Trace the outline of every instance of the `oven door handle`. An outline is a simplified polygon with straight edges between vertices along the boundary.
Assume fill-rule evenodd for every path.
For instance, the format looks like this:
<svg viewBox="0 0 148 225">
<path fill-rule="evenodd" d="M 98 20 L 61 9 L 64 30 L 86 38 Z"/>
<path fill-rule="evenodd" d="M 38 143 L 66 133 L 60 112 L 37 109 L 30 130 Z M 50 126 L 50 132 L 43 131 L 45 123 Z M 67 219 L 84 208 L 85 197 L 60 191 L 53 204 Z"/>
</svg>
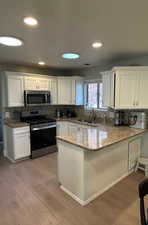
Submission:
<svg viewBox="0 0 148 225">
<path fill-rule="evenodd" d="M 30 129 L 33 131 L 44 130 L 45 129 L 56 128 L 56 124 L 54 125 L 47 126 L 35 128 Z"/>
</svg>

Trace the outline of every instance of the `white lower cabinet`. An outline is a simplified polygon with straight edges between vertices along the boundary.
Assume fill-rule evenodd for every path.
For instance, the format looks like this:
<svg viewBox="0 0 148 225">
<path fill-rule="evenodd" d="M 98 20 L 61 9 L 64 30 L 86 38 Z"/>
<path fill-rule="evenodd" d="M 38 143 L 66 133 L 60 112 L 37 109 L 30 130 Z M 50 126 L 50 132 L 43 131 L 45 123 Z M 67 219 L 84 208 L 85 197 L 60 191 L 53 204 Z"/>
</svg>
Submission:
<svg viewBox="0 0 148 225">
<path fill-rule="evenodd" d="M 129 142 L 128 146 L 129 154 L 129 170 L 131 170 L 135 168 L 137 161 L 140 156 L 141 150 L 141 137 L 134 139 L 130 141 Z"/>
<path fill-rule="evenodd" d="M 29 126 L 25 127 L 17 128 L 11 128 L 7 126 L 5 127 L 6 131 L 7 139 L 6 151 L 6 155 L 10 160 L 14 161 L 22 159 L 30 156 L 30 131 Z"/>
<path fill-rule="evenodd" d="M 64 121 L 58 121 L 57 124 L 57 136 L 64 136 L 68 135 L 68 122 Z"/>
</svg>

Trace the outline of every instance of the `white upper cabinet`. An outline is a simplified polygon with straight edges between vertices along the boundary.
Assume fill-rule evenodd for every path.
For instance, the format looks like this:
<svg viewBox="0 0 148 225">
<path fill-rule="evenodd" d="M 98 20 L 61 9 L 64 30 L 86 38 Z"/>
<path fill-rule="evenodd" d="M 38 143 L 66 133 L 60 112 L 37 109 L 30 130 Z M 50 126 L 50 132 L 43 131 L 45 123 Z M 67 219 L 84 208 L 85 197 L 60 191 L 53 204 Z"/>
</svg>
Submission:
<svg viewBox="0 0 148 225">
<path fill-rule="evenodd" d="M 15 75 L 15 73 L 7 72 L 6 75 L 6 87 L 7 91 L 6 95 L 7 97 L 6 106 L 9 107 L 19 107 L 24 106 L 24 80 L 23 76 L 19 75 L 21 76 Z"/>
<path fill-rule="evenodd" d="M 141 71 L 139 76 L 138 83 L 138 89 L 136 99 L 137 97 L 137 108 L 141 109 L 144 108 L 142 109 L 147 109 L 148 107 L 148 71 L 143 71 L 142 73 Z"/>
<path fill-rule="evenodd" d="M 51 78 L 49 81 L 49 88 L 51 95 L 51 104 L 57 104 L 58 103 L 57 96 L 58 98 L 57 89 L 57 78 Z"/>
<path fill-rule="evenodd" d="M 83 97 L 84 99 L 83 92 L 84 94 L 83 87 L 83 79 L 80 77 L 59 77 L 40 75 L 30 74 L 18 72 L 4 72 L 3 74 L 2 85 L 3 99 L 2 104 L 7 107 L 17 107 L 24 106 L 24 90 L 46 91 L 50 91 L 51 95 L 51 104 L 72 105 L 83 105 Z"/>
<path fill-rule="evenodd" d="M 78 105 L 83 105 L 84 103 L 84 82 L 82 78 L 76 78 L 75 81 L 75 104 Z"/>
<path fill-rule="evenodd" d="M 49 91 L 49 79 L 47 78 L 38 78 L 37 81 L 37 90 L 39 87 L 39 90 L 48 91 Z"/>
<path fill-rule="evenodd" d="M 72 92 L 73 94 L 72 88 L 72 84 L 73 80 L 69 78 L 61 77 L 63 78 L 58 78 L 58 104 L 73 104 L 73 99 Z"/>
<path fill-rule="evenodd" d="M 148 82 L 148 69 L 144 68 L 143 70 L 137 67 L 138 68 L 127 67 L 129 68 L 117 68 L 110 72 L 110 74 L 103 74 L 103 100 L 106 104 L 105 106 L 111 107 L 117 109 L 148 109 L 148 96 L 147 92 Z"/>
<path fill-rule="evenodd" d="M 105 71 L 107 72 L 103 72 L 102 74 L 103 90 L 103 106 L 106 107 L 111 105 L 111 77 L 112 73 L 109 71 Z"/>
<path fill-rule="evenodd" d="M 83 103 L 83 79 L 78 77 L 58 77 L 58 104 L 73 105 L 82 105 Z"/>
<path fill-rule="evenodd" d="M 137 101 L 136 96 L 138 89 L 138 72 L 134 71 L 120 71 L 116 73 L 116 82 L 115 99 L 115 107 L 117 108 L 126 109 L 131 108 L 136 108 L 137 106 Z"/>
<path fill-rule="evenodd" d="M 48 91 L 49 89 L 49 80 L 48 78 L 34 77 L 29 76 L 25 76 L 25 90 L 39 90 Z"/>
</svg>

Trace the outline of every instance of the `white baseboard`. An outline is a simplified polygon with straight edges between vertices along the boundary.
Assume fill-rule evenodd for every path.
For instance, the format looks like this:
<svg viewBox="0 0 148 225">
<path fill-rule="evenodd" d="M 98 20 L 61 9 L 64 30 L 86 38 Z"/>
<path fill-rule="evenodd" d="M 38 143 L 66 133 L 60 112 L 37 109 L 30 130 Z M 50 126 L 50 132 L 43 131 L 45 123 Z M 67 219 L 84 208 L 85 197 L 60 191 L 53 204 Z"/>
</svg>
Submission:
<svg viewBox="0 0 148 225">
<path fill-rule="evenodd" d="M 71 192 L 61 185 L 60 187 L 63 191 L 69 195 L 75 200 L 83 206 L 87 205 L 84 203 L 86 202 L 80 199 L 75 195 Z"/>
<path fill-rule="evenodd" d="M 119 182 L 123 179 L 129 175 L 134 171 L 132 170 L 133 171 L 129 171 L 125 174 L 119 178 L 115 181 L 113 182 L 109 185 L 103 189 L 98 191 L 98 192 L 94 194 L 86 200 L 79 199 L 76 195 L 71 192 L 61 185 L 60 188 L 69 195 L 80 204 L 83 206 L 87 205 L 89 203 L 95 199 L 109 189 Z"/>
<path fill-rule="evenodd" d="M 26 157 L 19 159 L 15 160 L 10 157 L 6 154 L 4 156 L 10 161 L 13 163 L 17 163 L 22 161 L 30 159 L 30 157 Z"/>
<path fill-rule="evenodd" d="M 13 162 L 11 163 L 16 163 L 16 161 L 9 157 L 6 153 L 6 151 L 4 155 L 9 161 Z"/>
<path fill-rule="evenodd" d="M 3 153 L 4 157 L 7 157 L 7 153 L 6 149 L 3 149 Z"/>
</svg>

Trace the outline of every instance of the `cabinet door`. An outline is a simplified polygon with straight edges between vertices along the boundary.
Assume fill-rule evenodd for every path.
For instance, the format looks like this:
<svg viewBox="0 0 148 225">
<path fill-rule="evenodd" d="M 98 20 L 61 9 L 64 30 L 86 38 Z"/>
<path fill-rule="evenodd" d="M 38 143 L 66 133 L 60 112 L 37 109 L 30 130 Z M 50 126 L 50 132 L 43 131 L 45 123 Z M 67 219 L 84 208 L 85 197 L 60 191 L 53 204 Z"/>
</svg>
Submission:
<svg viewBox="0 0 148 225">
<path fill-rule="evenodd" d="M 111 96 L 111 81 L 110 77 L 111 78 L 109 73 L 107 72 L 106 71 L 103 75 L 103 105 L 104 107 L 108 107 L 110 106 Z"/>
<path fill-rule="evenodd" d="M 68 127 L 68 123 L 65 121 L 58 121 L 57 124 L 57 136 L 67 136 L 68 134 L 68 129 L 69 131 Z"/>
<path fill-rule="evenodd" d="M 59 78 L 58 81 L 58 104 L 73 104 L 72 99 L 72 80 L 67 78 Z"/>
<path fill-rule="evenodd" d="M 70 86 L 71 84 L 71 100 L 70 98 L 71 104 L 75 105 L 76 103 L 76 80 L 74 79 L 72 79 L 71 82 Z"/>
<path fill-rule="evenodd" d="M 109 107 L 113 108 L 115 107 L 114 102 L 115 101 L 114 96 L 114 73 L 111 71 L 108 71 L 101 73 L 102 74 L 103 90 L 103 106 L 105 107 Z"/>
<path fill-rule="evenodd" d="M 135 71 L 119 71 L 121 72 L 117 72 L 116 75 L 115 100 L 115 108 L 118 109 L 131 109 L 136 108 L 136 96 L 138 89 L 138 79 L 137 72 Z"/>
<path fill-rule="evenodd" d="M 84 84 L 83 79 L 76 79 L 75 84 L 75 94 L 74 98 L 76 98 L 74 100 L 76 105 L 83 105 L 84 103 Z"/>
<path fill-rule="evenodd" d="M 24 106 L 24 80 L 23 76 L 8 75 L 7 78 L 7 85 L 8 101 L 8 107 L 11 107 Z"/>
<path fill-rule="evenodd" d="M 56 78 L 54 79 L 55 78 L 49 80 L 49 88 L 51 96 L 51 104 L 57 104 L 57 79 Z"/>
<path fill-rule="evenodd" d="M 36 78 L 36 89 L 39 90 L 48 91 L 49 89 L 49 79 L 43 78 Z"/>
<path fill-rule="evenodd" d="M 139 90 L 137 92 L 137 99 L 136 104 L 137 108 L 141 108 L 140 109 L 144 108 L 144 109 L 148 108 L 148 72 L 146 71 L 142 71 L 144 72 L 140 72 L 139 77 Z"/>
<path fill-rule="evenodd" d="M 138 139 L 135 139 L 129 142 L 129 170 L 134 169 L 134 168 L 136 165 L 136 163 L 139 157 L 140 157 L 141 147 L 141 138 L 136 138 Z"/>
<path fill-rule="evenodd" d="M 28 133 L 21 133 L 19 134 L 15 134 L 14 137 L 14 160 L 20 159 L 26 157 L 30 156 L 30 134 Z"/>
<path fill-rule="evenodd" d="M 37 88 L 36 89 L 37 84 L 36 79 L 33 77 L 28 77 L 30 76 L 27 77 L 26 75 L 25 80 L 25 90 L 36 90 Z"/>
<path fill-rule="evenodd" d="M 37 77 L 29 77 L 29 76 L 27 77 L 26 75 L 25 80 L 25 90 L 39 90 L 48 91 L 49 89 L 49 79 Z"/>
<path fill-rule="evenodd" d="M 59 120 L 56 124 L 56 136 L 61 136 L 61 122 Z"/>
</svg>

